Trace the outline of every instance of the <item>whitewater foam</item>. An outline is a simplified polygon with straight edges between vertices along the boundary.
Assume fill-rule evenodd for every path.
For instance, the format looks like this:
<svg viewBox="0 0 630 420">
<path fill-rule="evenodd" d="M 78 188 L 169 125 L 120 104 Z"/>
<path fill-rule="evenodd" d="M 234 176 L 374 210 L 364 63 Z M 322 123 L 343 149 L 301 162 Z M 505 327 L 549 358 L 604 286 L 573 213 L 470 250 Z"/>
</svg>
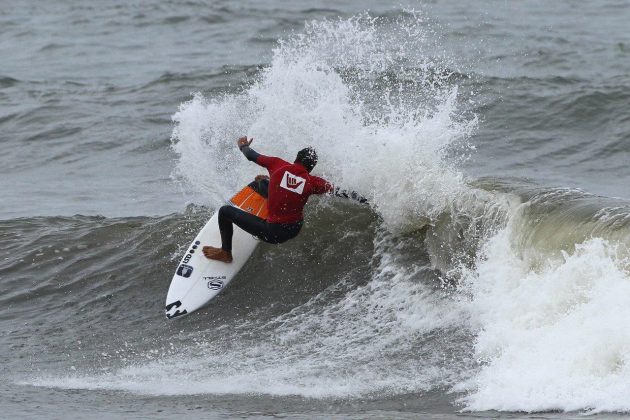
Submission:
<svg viewBox="0 0 630 420">
<path fill-rule="evenodd" d="M 561 251 L 559 258 L 549 255 L 542 266 L 538 258 L 533 264 L 516 251 L 508 228 L 490 240 L 477 260 L 474 270 L 467 270 L 464 280 L 465 290 L 471 295 L 470 312 L 476 327 L 475 354 L 480 363 L 480 372 L 455 388 L 471 392 L 461 400 L 467 410 L 545 411 L 552 410 L 626 411 L 630 409 L 627 397 L 630 387 L 630 333 L 627 328 L 630 310 L 627 303 L 630 299 L 630 276 L 627 270 L 628 261 L 614 244 L 597 237 L 576 245 L 572 252 Z"/>
</svg>

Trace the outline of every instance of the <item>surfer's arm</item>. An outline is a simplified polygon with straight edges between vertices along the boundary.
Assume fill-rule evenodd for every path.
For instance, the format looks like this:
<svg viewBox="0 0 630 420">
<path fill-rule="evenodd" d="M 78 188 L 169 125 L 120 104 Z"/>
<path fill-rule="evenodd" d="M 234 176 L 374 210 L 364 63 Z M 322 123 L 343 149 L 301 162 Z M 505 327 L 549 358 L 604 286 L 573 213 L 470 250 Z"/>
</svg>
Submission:
<svg viewBox="0 0 630 420">
<path fill-rule="evenodd" d="M 253 142 L 253 138 L 249 140 L 245 137 L 240 137 L 237 142 L 238 147 L 248 160 L 268 169 L 270 172 L 275 169 L 275 167 L 279 165 L 286 164 L 286 162 L 279 158 L 262 155 L 250 148 L 251 143 Z"/>
<path fill-rule="evenodd" d="M 314 176 L 311 176 L 312 187 L 313 193 L 318 194 L 328 194 L 347 199 L 355 200 L 362 204 L 367 204 L 368 202 L 367 198 L 356 192 L 343 189 L 339 187 L 335 187 L 334 185 L 322 178 Z"/>
<path fill-rule="evenodd" d="M 246 145 L 247 146 L 240 147 L 241 151 L 249 161 L 251 161 L 261 166 L 267 168 L 271 172 L 276 169 L 276 166 L 280 166 L 287 163 L 282 160 L 282 159 L 275 157 L 266 156 L 258 153 Z"/>
<path fill-rule="evenodd" d="M 248 160 L 253 162 L 258 164 L 257 160 L 261 155 L 257 152 L 250 148 L 249 145 L 244 145 L 246 146 L 241 146 L 239 147 L 241 151 Z"/>
</svg>

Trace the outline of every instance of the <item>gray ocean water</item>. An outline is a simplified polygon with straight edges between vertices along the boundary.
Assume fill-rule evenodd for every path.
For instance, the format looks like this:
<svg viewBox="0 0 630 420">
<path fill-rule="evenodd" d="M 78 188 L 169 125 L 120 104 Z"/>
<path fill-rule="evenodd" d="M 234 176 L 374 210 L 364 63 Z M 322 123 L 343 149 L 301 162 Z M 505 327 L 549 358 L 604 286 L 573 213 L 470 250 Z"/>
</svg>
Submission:
<svg viewBox="0 0 630 420">
<path fill-rule="evenodd" d="M 166 1 L 25 1 L 0 4 L 0 401 L 1 417 L 56 418 L 236 418 L 395 418 L 623 416 L 630 411 L 630 192 L 630 3 L 621 0 L 432 2 L 410 3 L 303 1 Z M 240 134 L 255 137 L 255 150 L 289 159 L 303 146 L 314 145 L 321 155 L 315 173 L 370 197 L 370 207 L 324 196 L 312 199 L 306 212 L 306 227 L 296 240 L 277 246 L 262 244 L 228 289 L 205 308 L 185 318 L 167 320 L 162 313 L 167 289 L 182 252 L 215 209 L 260 171 L 240 155 L 234 144 Z"/>
</svg>

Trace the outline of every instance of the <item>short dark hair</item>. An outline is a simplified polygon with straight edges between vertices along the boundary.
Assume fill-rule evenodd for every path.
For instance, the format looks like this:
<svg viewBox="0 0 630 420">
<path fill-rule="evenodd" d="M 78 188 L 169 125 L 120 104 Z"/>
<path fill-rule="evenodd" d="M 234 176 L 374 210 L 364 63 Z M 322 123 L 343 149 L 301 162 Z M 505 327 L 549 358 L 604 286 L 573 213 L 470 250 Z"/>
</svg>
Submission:
<svg viewBox="0 0 630 420">
<path fill-rule="evenodd" d="M 308 172 L 312 171 L 316 164 L 317 164 L 318 158 L 316 151 L 312 147 L 308 147 L 299 151 L 296 158 L 295 162 L 302 164 L 306 168 Z"/>
</svg>

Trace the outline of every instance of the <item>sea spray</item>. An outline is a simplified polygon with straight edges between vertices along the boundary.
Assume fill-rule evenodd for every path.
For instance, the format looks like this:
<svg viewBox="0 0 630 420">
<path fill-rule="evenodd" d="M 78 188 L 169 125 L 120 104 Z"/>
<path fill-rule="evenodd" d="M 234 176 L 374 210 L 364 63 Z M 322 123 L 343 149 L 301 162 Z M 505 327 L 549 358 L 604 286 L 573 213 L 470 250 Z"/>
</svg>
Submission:
<svg viewBox="0 0 630 420">
<path fill-rule="evenodd" d="M 443 212 L 460 192 L 467 189 L 459 172 L 445 157 L 450 147 L 456 143 L 463 144 L 477 124 L 474 114 L 465 119 L 458 112 L 458 89 L 449 79 L 449 72 L 443 63 L 436 61 L 424 42 L 426 24 L 415 14 L 410 17 L 392 22 L 363 15 L 344 20 L 310 22 L 303 33 L 292 36 L 276 48 L 270 65 L 261 71 L 254 82 L 240 93 L 209 99 L 198 93 L 174 115 L 173 148 L 179 154 L 178 174 L 195 188 L 207 194 L 213 207 L 219 205 L 235 190 L 261 170 L 243 158 L 234 144 L 237 137 L 246 134 L 255 139 L 253 146 L 259 152 L 292 160 L 297 150 L 308 145 L 316 147 L 321 160 L 315 171 L 340 186 L 357 190 L 367 196 L 390 229 L 399 229 L 425 222 Z"/>
</svg>

